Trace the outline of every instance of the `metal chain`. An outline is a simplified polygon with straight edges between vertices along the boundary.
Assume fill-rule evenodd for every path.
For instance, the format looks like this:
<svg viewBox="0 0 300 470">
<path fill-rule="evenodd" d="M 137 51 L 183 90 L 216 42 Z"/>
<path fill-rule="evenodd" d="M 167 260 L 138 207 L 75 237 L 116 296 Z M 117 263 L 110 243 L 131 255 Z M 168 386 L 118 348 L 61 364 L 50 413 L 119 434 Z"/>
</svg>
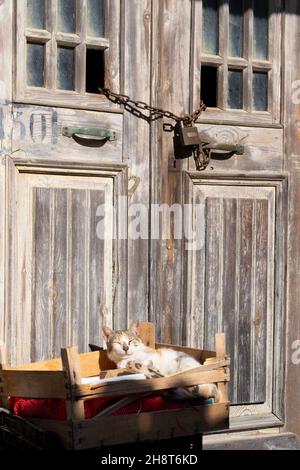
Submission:
<svg viewBox="0 0 300 470">
<path fill-rule="evenodd" d="M 177 122 L 181 122 L 185 125 L 190 125 L 197 120 L 197 119 L 202 112 L 205 111 L 206 107 L 203 101 L 200 101 L 200 107 L 192 113 L 183 116 L 179 116 L 169 111 L 163 110 L 163 109 L 151 106 L 146 103 L 142 101 L 138 101 L 132 100 L 129 96 L 115 93 L 107 88 L 99 88 L 100 94 L 105 95 L 107 99 L 116 104 L 123 105 L 124 109 L 136 116 L 136 117 L 144 119 L 151 122 L 164 117 L 174 120 Z M 150 112 L 150 115 L 144 114 L 141 110 L 145 110 Z"/>
<path fill-rule="evenodd" d="M 211 149 L 204 149 L 200 144 L 193 152 L 194 161 L 195 161 L 196 170 L 198 171 L 202 171 L 206 169 L 210 162 L 211 158 Z"/>
<path fill-rule="evenodd" d="M 151 106 L 142 101 L 132 100 L 129 96 L 112 92 L 110 89 L 106 88 L 99 89 L 100 94 L 104 95 L 110 101 L 119 105 L 123 105 L 125 110 L 137 117 L 145 120 L 149 123 L 164 117 L 174 120 L 177 122 L 182 122 L 184 126 L 191 126 L 193 122 L 195 122 L 203 111 L 205 111 L 206 106 L 202 100 L 200 102 L 200 107 L 192 113 L 179 116 L 169 111 L 163 110 L 163 109 Z M 211 155 L 211 150 L 203 149 L 202 145 L 199 145 L 193 152 L 193 154 L 197 171 L 202 171 L 206 169 L 209 164 Z M 164 132 L 174 132 L 174 126 L 169 123 L 164 123 L 163 128 Z M 142 112 L 142 111 L 149 111 L 149 115 Z"/>
</svg>

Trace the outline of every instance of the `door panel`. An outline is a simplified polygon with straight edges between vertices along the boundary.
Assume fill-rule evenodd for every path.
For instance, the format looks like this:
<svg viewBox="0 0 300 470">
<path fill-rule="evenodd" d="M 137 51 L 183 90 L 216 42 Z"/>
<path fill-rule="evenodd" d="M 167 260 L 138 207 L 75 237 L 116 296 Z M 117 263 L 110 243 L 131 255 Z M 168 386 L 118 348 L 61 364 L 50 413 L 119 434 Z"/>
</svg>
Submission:
<svg viewBox="0 0 300 470">
<path fill-rule="evenodd" d="M 117 289 L 114 270 L 118 263 L 118 250 L 113 235 L 118 218 L 116 197 L 121 197 L 119 180 L 124 178 L 124 168 L 89 170 L 81 165 L 80 170 L 73 169 L 30 166 L 26 167 L 23 162 L 19 165 L 10 160 L 9 205 L 8 210 L 10 219 L 8 243 L 11 259 L 8 271 L 8 277 L 11 281 L 7 286 L 13 293 L 7 306 L 12 320 L 7 331 L 7 343 L 15 346 L 9 349 L 12 363 L 19 363 L 40 360 L 59 355 L 61 347 L 75 343 L 81 352 L 86 351 L 89 343 L 99 343 L 101 322 L 113 325 L 114 304 L 113 298 Z M 118 272 L 118 284 L 122 283 L 120 276 L 125 276 L 125 272 Z M 98 231 L 98 223 L 105 229 L 102 233 Z M 107 208 L 107 213 L 100 209 L 105 203 Z"/>
<path fill-rule="evenodd" d="M 283 337 L 279 337 L 275 323 L 283 320 L 283 305 L 275 292 L 283 288 L 281 270 L 284 265 L 284 254 L 277 242 L 278 231 L 282 224 L 282 201 L 281 196 L 285 183 L 278 181 L 255 179 L 255 177 L 237 177 L 233 180 L 224 177 L 219 179 L 200 178 L 194 174 L 187 178 L 188 192 L 188 201 L 193 201 L 194 209 L 194 230 L 202 230 L 201 250 L 188 253 L 187 257 L 188 275 L 188 293 L 191 297 L 186 299 L 188 307 L 187 336 L 188 343 L 213 350 L 215 334 L 222 331 L 226 333 L 228 352 L 231 358 L 231 378 L 229 386 L 229 397 L 232 405 L 239 405 L 232 410 L 233 414 L 249 414 L 270 413 L 274 411 L 273 401 L 276 385 L 274 381 L 282 373 L 277 370 L 277 360 Z M 197 208 L 202 215 L 202 219 L 197 218 Z"/>
<path fill-rule="evenodd" d="M 205 170 L 212 174 L 216 171 L 229 172 L 240 170 L 241 171 L 258 171 L 281 172 L 283 168 L 283 129 L 275 128 L 244 127 L 228 125 L 219 125 L 197 124 L 201 138 L 204 142 L 208 141 L 218 144 L 227 144 L 242 145 L 244 149 L 244 155 L 234 155 L 229 158 L 225 153 L 224 158 L 216 158 L 211 161 L 211 165 Z M 194 161 L 191 159 L 189 168 L 194 171 L 195 168 Z M 215 154 L 214 157 L 223 156 Z"/>
<path fill-rule="evenodd" d="M 123 122 L 122 114 L 114 113 L 106 113 L 72 109 L 54 108 L 20 104 L 14 104 L 13 109 L 12 138 L 13 136 L 13 152 L 20 152 L 20 154 L 38 158 L 53 159 L 64 161 L 70 160 L 75 161 L 93 161 L 98 164 L 100 162 L 122 162 Z M 94 142 L 79 140 L 63 136 L 63 127 L 76 128 L 87 128 L 109 130 L 116 131 L 116 140 L 104 142 L 98 145 Z"/>
<path fill-rule="evenodd" d="M 228 341 L 231 358 L 234 358 L 234 373 L 230 385 L 230 398 L 233 403 L 253 403 L 265 401 L 266 339 L 266 325 L 268 314 L 268 297 L 272 303 L 275 280 L 269 278 L 274 269 L 272 264 L 274 245 L 274 192 L 271 188 L 265 195 L 268 199 L 255 198 L 245 199 L 247 188 L 240 188 L 235 198 L 231 187 L 226 191 L 218 190 L 219 197 L 210 197 L 206 190 L 211 190 L 216 193 L 216 187 L 204 187 L 205 207 L 206 235 L 205 283 L 203 289 L 206 308 L 204 323 L 204 336 L 207 347 L 212 349 L 214 336 L 218 329 L 228 332 Z"/>
<path fill-rule="evenodd" d="M 111 248 L 96 236 L 95 216 L 98 206 L 111 199 L 111 191 L 80 189 L 54 189 L 34 188 L 33 192 L 34 202 L 33 212 L 34 222 L 34 251 L 33 256 L 35 279 L 35 284 L 33 290 L 33 299 L 34 305 L 31 318 L 32 326 L 32 344 L 31 353 L 32 357 L 46 357 L 59 355 L 61 346 L 69 338 L 68 344 L 76 344 L 82 352 L 89 342 L 99 342 L 99 335 L 100 311 L 106 306 L 105 293 L 108 288 L 104 283 L 104 270 L 108 268 L 111 277 L 111 266 L 105 267 L 104 252 L 108 260 L 112 258 Z M 45 342 L 44 338 L 49 334 L 49 341 Z M 70 333 L 67 327 L 68 323 L 71 328 Z"/>
</svg>

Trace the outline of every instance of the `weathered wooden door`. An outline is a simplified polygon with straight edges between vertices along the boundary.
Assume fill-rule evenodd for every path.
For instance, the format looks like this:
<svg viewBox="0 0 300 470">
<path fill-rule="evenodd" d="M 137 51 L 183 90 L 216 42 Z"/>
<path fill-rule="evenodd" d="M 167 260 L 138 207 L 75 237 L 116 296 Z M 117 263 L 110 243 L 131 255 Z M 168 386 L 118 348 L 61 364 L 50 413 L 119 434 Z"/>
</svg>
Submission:
<svg viewBox="0 0 300 470">
<path fill-rule="evenodd" d="M 14 76 L 10 76 L 11 66 L 7 66 L 8 76 L 3 78 L 4 105 L 2 109 L 3 148 L 1 171 L 1 215 L 2 283 L 1 339 L 5 342 L 9 355 L 9 361 L 14 364 L 49 358 L 60 354 L 60 348 L 72 344 L 76 344 L 81 352 L 88 350 L 88 344 L 101 342 L 100 326 L 102 322 L 117 326 L 126 323 L 127 279 L 126 244 L 119 235 L 126 229 L 127 166 L 123 164 L 123 128 L 122 113 L 99 95 L 98 88 L 105 84 L 118 91 L 120 83 L 119 35 L 121 18 L 119 1 L 43 1 L 35 0 L 13 2 L 9 1 L 1 2 L 3 37 L 8 36 L 3 52 L 8 63 L 14 64 Z M 112 140 L 99 140 L 98 131 L 113 131 Z M 12 37 L 7 31 L 13 31 Z"/>
<path fill-rule="evenodd" d="M 244 146 L 244 155 L 215 154 L 206 171 L 196 172 L 192 159 L 177 163 L 177 168 L 173 170 L 172 141 L 167 135 L 162 135 L 162 144 L 157 144 L 157 134 L 154 133 L 152 158 L 163 154 L 162 161 L 152 168 L 157 177 L 154 195 L 161 202 L 192 205 L 192 233 L 197 235 L 198 248 L 188 250 L 185 243 L 173 236 L 159 245 L 153 241 L 152 248 L 159 261 L 152 280 L 152 316 L 161 327 L 161 334 L 169 341 L 183 341 L 191 345 L 213 349 L 215 332 L 225 331 L 228 351 L 232 359 L 230 390 L 232 429 L 247 429 L 259 427 L 280 426 L 284 418 L 284 331 L 286 278 L 287 176 L 284 172 L 284 137 L 281 112 L 282 60 L 282 6 L 280 1 L 185 0 L 178 2 L 156 2 L 158 22 L 154 33 L 158 46 L 153 58 L 160 68 L 154 76 L 154 98 L 161 107 L 177 112 L 197 109 L 201 97 L 209 107 L 198 119 L 198 129 L 204 141 L 227 144 L 239 144 Z"/>
</svg>

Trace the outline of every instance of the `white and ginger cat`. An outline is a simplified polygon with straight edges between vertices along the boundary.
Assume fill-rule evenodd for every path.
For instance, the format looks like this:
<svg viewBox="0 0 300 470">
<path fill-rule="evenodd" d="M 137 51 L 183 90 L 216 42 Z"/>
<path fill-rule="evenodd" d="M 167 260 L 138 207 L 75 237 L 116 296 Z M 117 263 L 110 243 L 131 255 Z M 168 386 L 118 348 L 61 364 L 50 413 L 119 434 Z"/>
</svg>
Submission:
<svg viewBox="0 0 300 470">
<path fill-rule="evenodd" d="M 118 368 L 124 368 L 136 372 L 144 373 L 147 378 L 153 377 L 166 376 L 181 371 L 201 366 L 201 363 L 184 352 L 174 350 L 170 348 L 164 348 L 154 349 L 149 347 L 144 344 L 139 336 L 139 322 L 133 322 L 128 330 L 118 331 L 114 331 L 105 325 L 102 329 L 104 339 L 107 345 L 107 354 L 110 360 L 114 362 Z M 216 403 L 220 400 L 219 390 L 215 384 L 203 384 L 185 388 L 179 388 L 172 391 L 168 391 L 167 395 L 176 400 L 206 399 L 213 398 Z"/>
</svg>

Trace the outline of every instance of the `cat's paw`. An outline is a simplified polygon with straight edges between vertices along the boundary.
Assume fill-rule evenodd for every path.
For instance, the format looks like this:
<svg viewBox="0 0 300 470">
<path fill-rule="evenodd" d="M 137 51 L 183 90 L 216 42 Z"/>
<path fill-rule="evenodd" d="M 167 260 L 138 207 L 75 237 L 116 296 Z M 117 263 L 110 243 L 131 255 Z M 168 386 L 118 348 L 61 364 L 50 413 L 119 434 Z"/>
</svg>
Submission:
<svg viewBox="0 0 300 470">
<path fill-rule="evenodd" d="M 143 367 L 144 367 L 142 363 L 139 361 L 133 360 L 126 362 L 126 369 L 129 370 L 137 372 L 140 372 Z"/>
<path fill-rule="evenodd" d="M 162 373 L 161 375 L 158 370 L 157 370 L 152 367 L 144 365 L 142 362 L 135 360 L 130 360 L 132 361 L 128 361 L 126 365 L 126 369 L 131 372 L 144 374 L 147 378 L 153 378 L 162 377 Z"/>
</svg>

